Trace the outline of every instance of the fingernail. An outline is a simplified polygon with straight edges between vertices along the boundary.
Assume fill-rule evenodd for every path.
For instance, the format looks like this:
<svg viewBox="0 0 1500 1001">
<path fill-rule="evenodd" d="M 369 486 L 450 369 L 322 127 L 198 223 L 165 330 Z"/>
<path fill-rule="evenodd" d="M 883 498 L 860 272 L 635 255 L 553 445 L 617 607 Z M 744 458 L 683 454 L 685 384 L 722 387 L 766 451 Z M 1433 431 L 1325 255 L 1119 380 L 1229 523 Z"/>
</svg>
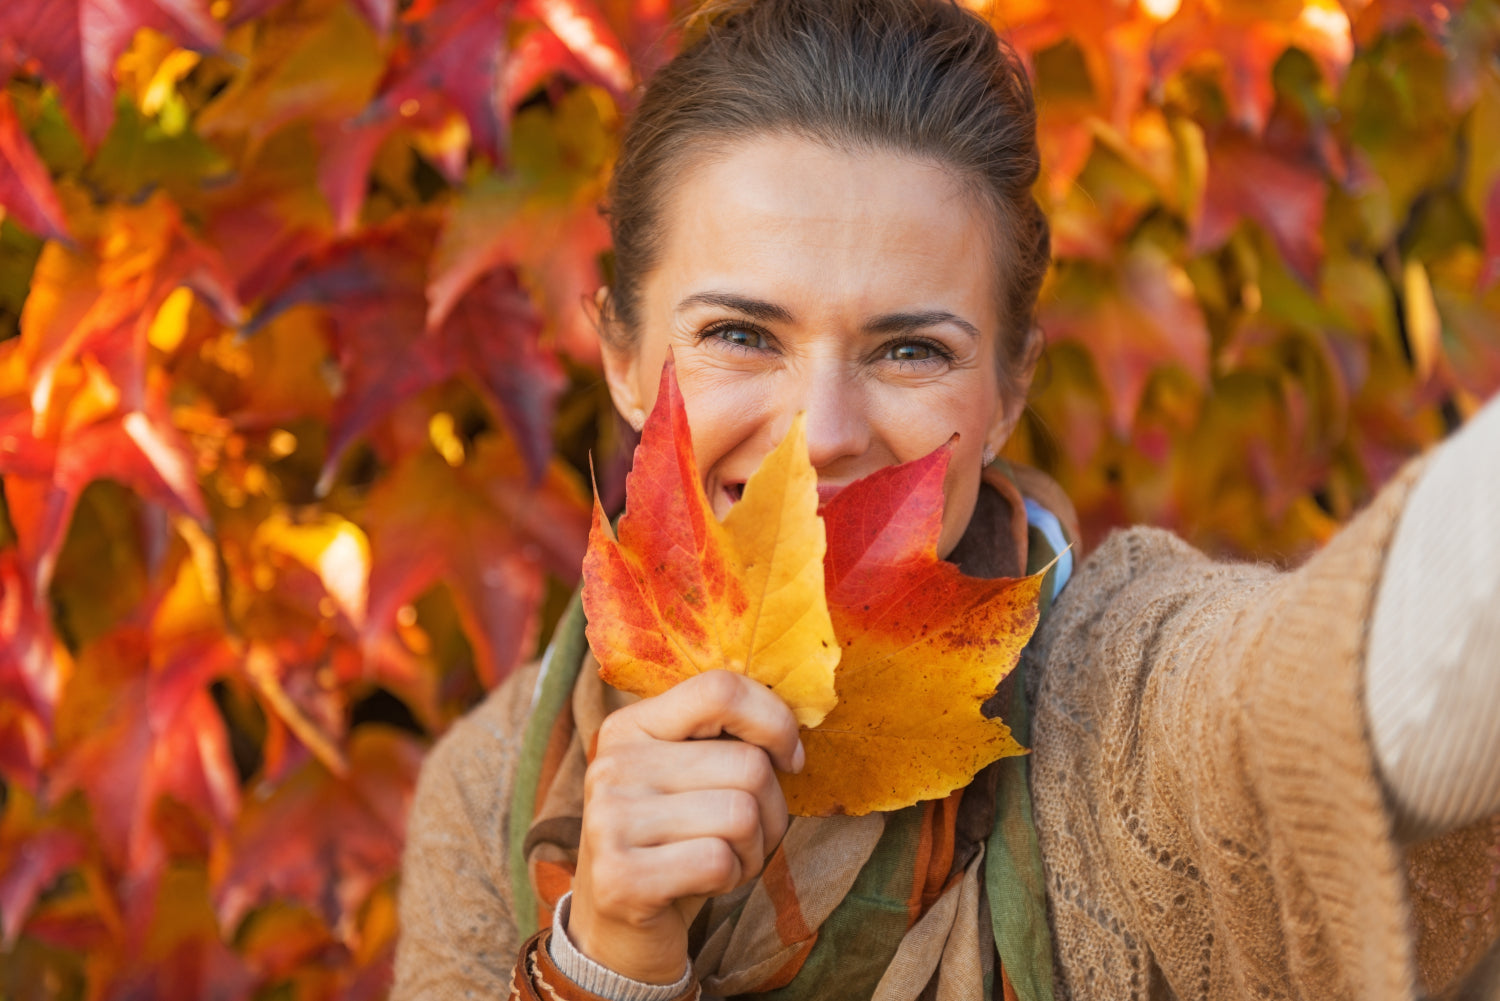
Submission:
<svg viewBox="0 0 1500 1001">
<path fill-rule="evenodd" d="M 800 773 L 805 765 L 806 757 L 805 749 L 799 738 L 799 740 L 793 755 L 792 764 L 792 773 Z"/>
</svg>

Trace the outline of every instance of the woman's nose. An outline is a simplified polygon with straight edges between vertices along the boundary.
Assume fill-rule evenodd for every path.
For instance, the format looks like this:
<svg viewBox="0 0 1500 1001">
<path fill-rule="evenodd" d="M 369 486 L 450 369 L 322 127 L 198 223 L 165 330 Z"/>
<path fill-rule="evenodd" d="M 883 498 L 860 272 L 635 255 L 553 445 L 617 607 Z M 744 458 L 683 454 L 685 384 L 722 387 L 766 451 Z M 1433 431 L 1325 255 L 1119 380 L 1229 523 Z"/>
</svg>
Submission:
<svg viewBox="0 0 1500 1001">
<path fill-rule="evenodd" d="M 856 376 L 838 370 L 834 365 L 819 366 L 809 373 L 802 388 L 801 399 L 791 412 L 806 411 L 806 429 L 811 465 L 820 471 L 827 471 L 841 460 L 860 456 L 868 449 L 870 428 L 865 408 L 864 390 Z"/>
</svg>

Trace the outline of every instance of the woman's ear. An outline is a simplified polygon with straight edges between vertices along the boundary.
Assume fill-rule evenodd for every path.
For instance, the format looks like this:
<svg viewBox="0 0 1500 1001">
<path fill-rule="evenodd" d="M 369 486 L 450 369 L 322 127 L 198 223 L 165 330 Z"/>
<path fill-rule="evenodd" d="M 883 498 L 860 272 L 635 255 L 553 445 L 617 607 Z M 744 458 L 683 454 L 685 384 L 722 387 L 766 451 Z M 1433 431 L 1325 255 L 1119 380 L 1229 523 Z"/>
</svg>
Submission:
<svg viewBox="0 0 1500 1001">
<path fill-rule="evenodd" d="M 1006 380 L 994 421 L 986 438 L 986 447 L 990 454 L 998 454 L 1010 437 L 1024 412 L 1034 374 L 1045 346 L 1045 337 L 1040 327 L 1033 326 L 1028 333 L 1026 342 L 1020 355 L 1020 363 Z"/>
<path fill-rule="evenodd" d="M 586 303 L 586 309 L 601 344 L 601 356 L 606 382 L 613 402 L 621 417 L 638 428 L 637 414 L 645 414 L 640 392 L 639 353 L 627 343 L 615 326 L 617 322 L 612 313 L 608 286 L 601 286 L 590 301 Z"/>
</svg>

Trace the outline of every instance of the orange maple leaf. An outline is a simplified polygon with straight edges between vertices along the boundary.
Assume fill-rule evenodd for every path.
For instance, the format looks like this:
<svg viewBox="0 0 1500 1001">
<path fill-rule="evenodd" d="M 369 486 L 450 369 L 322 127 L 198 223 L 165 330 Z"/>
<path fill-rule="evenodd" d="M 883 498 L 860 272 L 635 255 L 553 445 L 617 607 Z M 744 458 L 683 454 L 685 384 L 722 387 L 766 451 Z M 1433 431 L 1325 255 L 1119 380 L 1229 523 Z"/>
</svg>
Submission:
<svg viewBox="0 0 1500 1001">
<path fill-rule="evenodd" d="M 984 715 L 983 706 L 1015 664 L 1037 625 L 1040 587 L 1045 571 L 1024 578 L 970 578 L 936 554 L 943 509 L 942 484 L 952 449 L 946 445 L 920 460 L 878 471 L 845 487 L 822 511 L 830 537 L 825 572 L 829 609 L 843 651 L 837 681 L 839 703 L 821 725 L 802 736 L 808 759 L 801 774 L 780 776 L 790 811 L 796 815 L 863 814 L 945 796 L 995 759 L 1025 753 L 1002 720 Z"/>
</svg>

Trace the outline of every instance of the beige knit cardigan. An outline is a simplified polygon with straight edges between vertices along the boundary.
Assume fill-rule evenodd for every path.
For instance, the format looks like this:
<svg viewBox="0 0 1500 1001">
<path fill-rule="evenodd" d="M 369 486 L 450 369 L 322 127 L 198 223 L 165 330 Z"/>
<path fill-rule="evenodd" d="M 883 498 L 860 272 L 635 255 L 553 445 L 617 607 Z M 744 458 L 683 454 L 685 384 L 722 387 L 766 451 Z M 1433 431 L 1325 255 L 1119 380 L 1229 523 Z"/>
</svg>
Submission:
<svg viewBox="0 0 1500 1001">
<path fill-rule="evenodd" d="M 1165 532 L 1142 528 L 1114 535 L 1078 570 L 1028 654 L 1034 711 L 1033 797 L 1048 892 L 1060 1000 L 1280 998 L 1385 1001 L 1426 996 L 1471 1000 L 1499 998 L 1494 944 L 1500 934 L 1500 816 L 1411 849 L 1396 845 L 1370 746 L 1361 692 L 1366 634 L 1389 541 L 1417 469 L 1414 465 L 1309 563 L 1294 571 L 1211 561 Z M 521 671 L 441 740 L 424 767 L 410 824 L 403 876 L 396 998 L 504 998 L 518 947 L 508 894 L 506 829 L 512 777 L 535 674 Z"/>
</svg>

